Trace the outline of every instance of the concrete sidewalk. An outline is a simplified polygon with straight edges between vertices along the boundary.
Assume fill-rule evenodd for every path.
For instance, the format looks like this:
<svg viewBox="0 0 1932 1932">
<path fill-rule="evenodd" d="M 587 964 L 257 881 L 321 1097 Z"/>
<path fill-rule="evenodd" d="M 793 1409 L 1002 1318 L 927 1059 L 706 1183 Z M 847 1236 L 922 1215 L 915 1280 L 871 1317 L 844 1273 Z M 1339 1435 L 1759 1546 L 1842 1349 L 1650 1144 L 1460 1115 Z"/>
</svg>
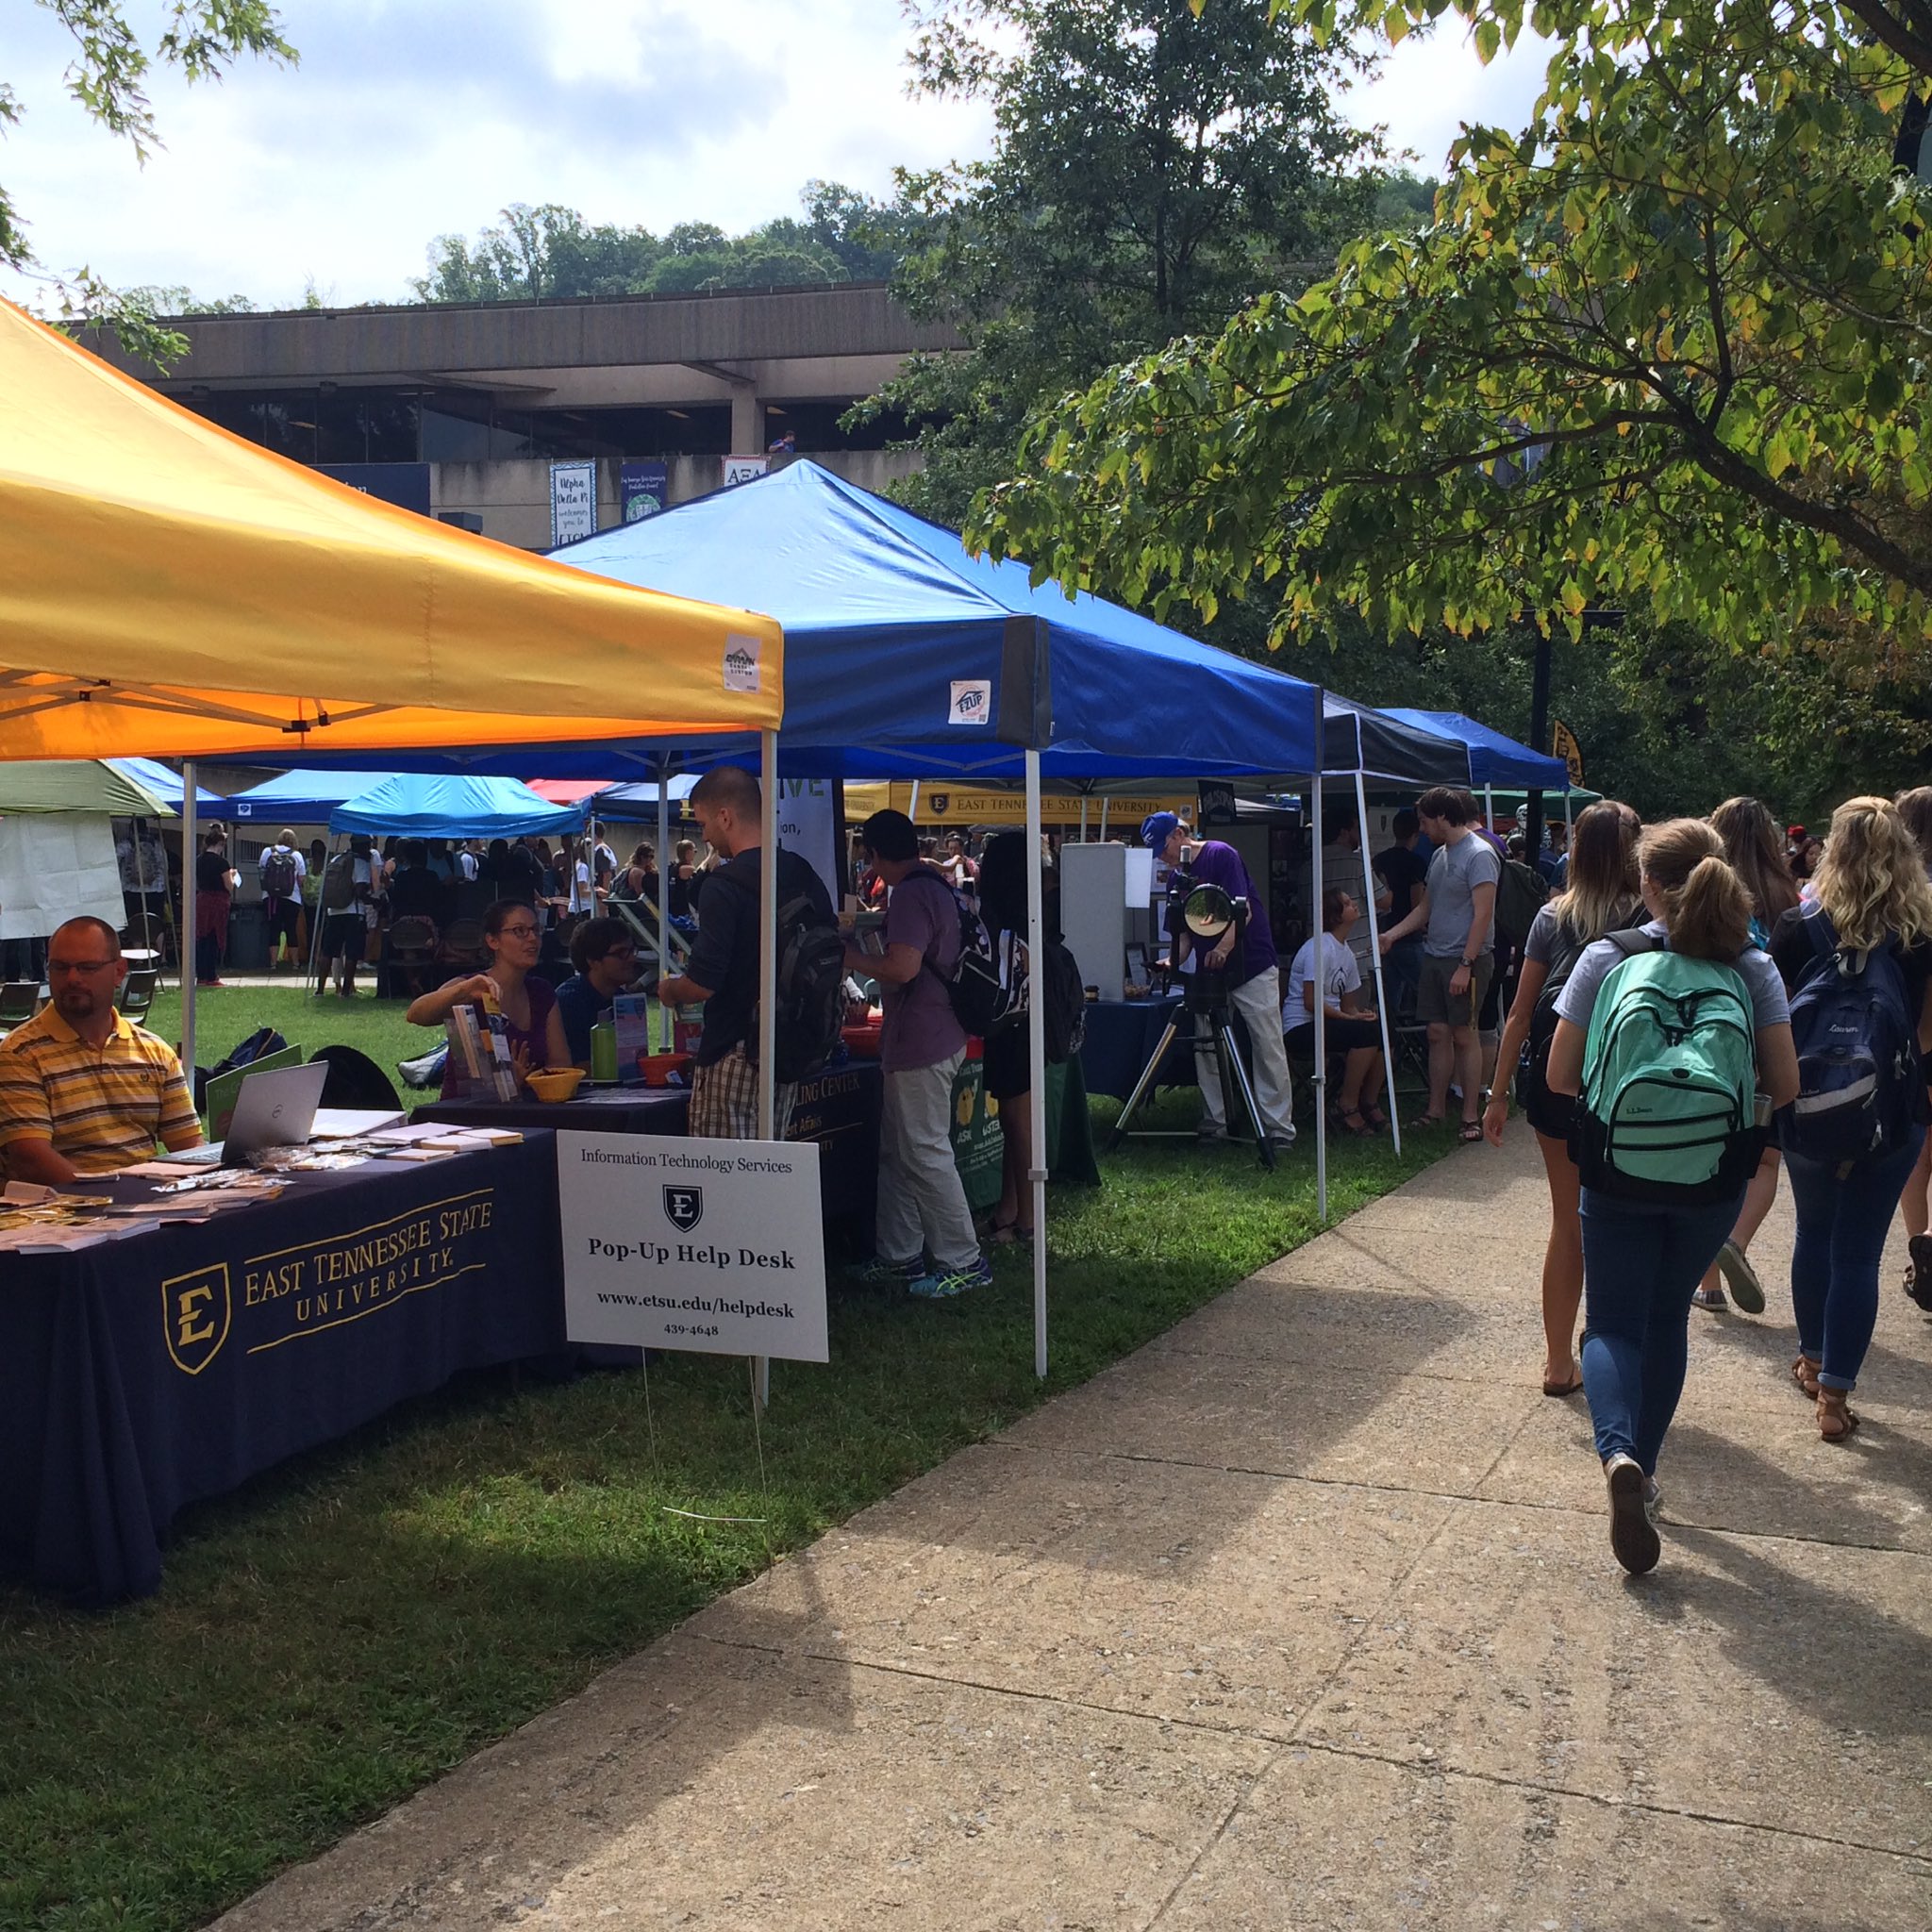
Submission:
<svg viewBox="0 0 1932 1932">
<path fill-rule="evenodd" d="M 1774 1928 L 1925 1932 L 1932 1894 L 1932 1327 L 1903 1299 L 1890 1262 L 1854 1444 L 1824 1446 L 1787 1376 L 1789 1208 L 1784 1197 L 1757 1249 L 1774 1304 L 1763 1320 L 1693 1313 L 1690 1383 L 1664 1459 L 1665 1558 L 1636 1582 L 1614 1565 L 1583 1402 L 1541 1397 L 1536 1286 L 1547 1209 L 1540 1168 L 1520 1126 L 1507 1154 L 1470 1148 L 1223 1297 L 1136 1357 L 874 1507 L 219 1923 L 227 1932 L 391 1926 L 1132 1928 Z"/>
</svg>

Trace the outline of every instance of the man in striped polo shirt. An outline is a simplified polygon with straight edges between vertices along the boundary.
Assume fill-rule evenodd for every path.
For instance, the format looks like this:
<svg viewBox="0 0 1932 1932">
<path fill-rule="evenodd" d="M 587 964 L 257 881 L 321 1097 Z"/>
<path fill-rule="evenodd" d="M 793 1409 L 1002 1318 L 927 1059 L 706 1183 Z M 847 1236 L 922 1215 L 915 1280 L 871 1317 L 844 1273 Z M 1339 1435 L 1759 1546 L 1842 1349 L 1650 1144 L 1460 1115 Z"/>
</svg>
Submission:
<svg viewBox="0 0 1932 1932">
<path fill-rule="evenodd" d="M 202 1143 L 202 1132 L 178 1058 L 159 1038 L 127 1020 L 113 1003 L 127 971 L 116 930 L 100 919 L 81 916 L 59 926 L 50 941 L 47 969 L 52 1003 L 0 1040 L 0 1158 L 11 1178 L 58 1186 L 152 1158 L 158 1141 L 173 1152 Z"/>
</svg>

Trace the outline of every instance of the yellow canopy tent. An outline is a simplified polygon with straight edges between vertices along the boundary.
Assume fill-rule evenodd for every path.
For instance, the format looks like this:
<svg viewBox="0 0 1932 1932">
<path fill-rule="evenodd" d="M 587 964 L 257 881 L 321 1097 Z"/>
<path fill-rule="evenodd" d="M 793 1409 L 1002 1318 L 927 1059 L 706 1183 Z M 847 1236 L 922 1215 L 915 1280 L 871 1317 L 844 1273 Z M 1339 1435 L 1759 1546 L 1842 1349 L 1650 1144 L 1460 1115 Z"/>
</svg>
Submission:
<svg viewBox="0 0 1932 1932">
<path fill-rule="evenodd" d="M 319 752 L 512 744 L 776 729 L 782 708 L 782 636 L 773 620 L 639 590 L 472 536 L 374 499 L 226 433 L 120 373 L 12 306 L 0 302 L 0 758 L 268 756 L 291 765 Z"/>
<path fill-rule="evenodd" d="M 316 755 L 760 733 L 768 845 L 775 845 L 775 734 L 782 714 L 783 635 L 773 619 L 637 589 L 486 541 L 375 500 L 228 434 L 122 374 L 11 305 L 0 301 L 0 759 L 231 757 L 293 765 Z M 760 1108 L 771 1123 L 774 1001 L 763 1002 Z M 761 978 L 774 984 L 774 869 L 767 873 Z M 193 1061 L 192 980 L 184 985 L 183 1058 Z M 187 773 L 184 840 L 194 840 L 192 764 Z"/>
</svg>

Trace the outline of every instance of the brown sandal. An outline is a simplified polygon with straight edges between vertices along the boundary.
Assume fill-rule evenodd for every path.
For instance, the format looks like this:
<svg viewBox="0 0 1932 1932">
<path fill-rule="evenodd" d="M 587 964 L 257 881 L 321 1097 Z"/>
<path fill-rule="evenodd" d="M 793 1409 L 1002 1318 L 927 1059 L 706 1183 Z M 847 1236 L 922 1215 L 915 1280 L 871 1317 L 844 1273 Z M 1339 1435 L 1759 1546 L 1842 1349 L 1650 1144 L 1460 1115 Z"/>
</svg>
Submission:
<svg viewBox="0 0 1932 1932">
<path fill-rule="evenodd" d="M 1821 1392 L 1817 1378 L 1820 1363 L 1801 1354 L 1790 1365 L 1790 1376 L 1798 1390 L 1808 1398 L 1816 1400 Z"/>
<path fill-rule="evenodd" d="M 1826 1442 L 1841 1444 L 1847 1441 L 1859 1425 L 1859 1418 L 1848 1406 L 1848 1391 L 1821 1387 L 1818 1394 L 1817 1416 L 1821 1439 Z"/>
</svg>

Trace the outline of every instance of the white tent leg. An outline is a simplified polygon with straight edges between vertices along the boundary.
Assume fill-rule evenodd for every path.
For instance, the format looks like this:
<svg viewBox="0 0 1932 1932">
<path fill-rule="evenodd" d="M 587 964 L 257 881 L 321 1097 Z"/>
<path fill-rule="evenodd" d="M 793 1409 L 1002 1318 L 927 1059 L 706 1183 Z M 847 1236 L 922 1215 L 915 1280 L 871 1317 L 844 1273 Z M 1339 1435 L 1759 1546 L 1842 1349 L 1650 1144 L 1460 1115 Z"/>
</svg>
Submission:
<svg viewBox="0 0 1932 1932">
<path fill-rule="evenodd" d="M 777 732 L 761 731 L 761 831 L 758 1002 L 758 1137 L 767 1142 L 775 1140 L 775 1054 L 777 955 L 776 935 L 777 886 Z M 755 1401 L 761 1409 L 769 1403 L 770 1357 L 760 1357 L 754 1359 Z"/>
<path fill-rule="evenodd" d="M 660 977 L 670 975 L 668 895 L 670 879 L 675 869 L 669 844 L 668 760 L 660 758 L 658 762 L 658 970 Z M 673 1028 L 670 1009 L 659 1003 L 660 1051 L 669 1052 L 673 1045 Z"/>
<path fill-rule="evenodd" d="M 1080 803 L 1080 843 L 1088 843 L 1089 832 L 1089 810 L 1090 801 L 1087 795 L 1083 793 Z"/>
<path fill-rule="evenodd" d="M 1098 836 L 1101 842 L 1106 842 L 1108 834 L 1109 805 L 1108 795 L 1103 794 L 1101 800 L 1101 808 Z"/>
<path fill-rule="evenodd" d="M 1483 791 L 1486 827 L 1492 836 L 1496 832 L 1492 786 L 1486 785 Z"/>
<path fill-rule="evenodd" d="M 1314 1008 L 1314 1079 L 1316 1112 L 1316 1159 L 1318 1221 L 1325 1224 L 1328 1217 L 1327 1195 L 1325 976 L 1324 973 L 1325 937 L 1323 929 L 1322 908 L 1324 886 L 1323 858 L 1324 825 L 1323 778 L 1319 769 L 1311 780 L 1313 860 L 1311 889 L 1316 994 Z"/>
<path fill-rule="evenodd" d="M 1372 867 L 1364 863 L 1365 895 L 1369 924 L 1374 981 L 1384 1060 L 1384 1076 L 1393 1148 L 1398 1157 L 1401 1151 L 1400 1108 L 1395 1095 L 1390 1011 Z M 1365 856 L 1368 820 L 1363 775 L 1358 768 L 1355 775 L 1357 823 L 1363 833 Z"/>
<path fill-rule="evenodd" d="M 1040 752 L 1029 748 L 1024 754 L 1027 859 L 1026 863 L 1029 996 L 1028 1037 L 1031 1164 L 1027 1177 L 1033 1214 L 1035 1374 L 1043 1380 L 1047 1372 L 1046 1183 L 1050 1164 L 1047 1157 L 1043 992 L 1046 983 L 1044 961 L 1041 799 Z"/>
<path fill-rule="evenodd" d="M 183 763 L 182 838 L 182 915 L 178 943 L 186 956 L 181 974 L 181 1060 L 192 1097 L 194 1086 L 197 1010 L 197 975 L 193 936 L 198 926 L 196 897 L 196 864 L 198 788 L 196 762 L 188 760 Z"/>
</svg>

